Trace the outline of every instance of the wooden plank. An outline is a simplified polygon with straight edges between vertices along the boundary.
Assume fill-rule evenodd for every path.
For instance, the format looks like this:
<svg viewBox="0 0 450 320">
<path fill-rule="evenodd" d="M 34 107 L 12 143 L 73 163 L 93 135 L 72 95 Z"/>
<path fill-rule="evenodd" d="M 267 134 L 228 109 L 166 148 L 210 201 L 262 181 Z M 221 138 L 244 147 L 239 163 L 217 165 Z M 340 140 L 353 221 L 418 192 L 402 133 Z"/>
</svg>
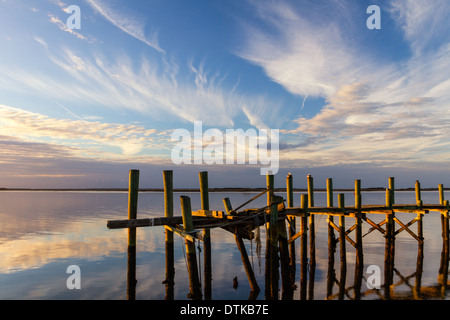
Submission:
<svg viewBox="0 0 450 320">
<path fill-rule="evenodd" d="M 242 208 L 251 202 L 255 200 L 261 196 L 268 192 L 268 190 L 265 190 L 263 191 L 256 196 L 252 198 L 236 208 L 235 211 L 236 211 Z"/>
<path fill-rule="evenodd" d="M 327 219 L 327 221 L 331 227 L 333 227 L 336 231 L 340 232 L 340 230 L 338 226 L 331 220 Z"/>
<path fill-rule="evenodd" d="M 288 244 L 290 244 L 301 236 L 302 236 L 303 232 L 304 231 L 300 231 L 290 237 L 288 240 Z"/>
<path fill-rule="evenodd" d="M 402 230 L 406 230 L 409 234 L 421 244 L 423 244 L 423 240 L 421 239 L 405 225 L 398 219 L 396 217 L 392 218 L 400 225 L 402 226 Z"/>
<path fill-rule="evenodd" d="M 260 290 L 259 286 L 258 286 L 254 272 L 252 267 L 244 244 L 242 238 L 237 235 L 235 235 L 235 239 L 238 249 L 241 254 L 241 259 L 243 263 L 249 283 L 252 292 L 259 292 Z"/>
<path fill-rule="evenodd" d="M 137 219 L 117 220 L 113 220 L 107 221 L 107 229 L 120 229 L 125 228 L 144 227 L 159 226 L 168 225 L 173 225 L 182 223 L 182 217 L 162 217 L 158 218 L 151 218 Z"/>
<path fill-rule="evenodd" d="M 223 219 L 221 218 L 226 218 L 227 216 L 224 211 L 208 210 L 199 210 L 197 211 L 193 211 L 192 214 L 193 216 L 206 217 L 214 218 L 218 218 Z"/>
<path fill-rule="evenodd" d="M 202 241 L 205 239 L 204 234 L 197 230 L 194 230 L 190 232 L 186 232 L 181 229 L 177 228 L 177 227 L 165 225 L 164 228 L 179 235 L 180 236 L 194 243 L 195 239 Z"/>
<path fill-rule="evenodd" d="M 345 234 L 346 236 L 352 232 L 357 226 L 356 224 L 352 226 L 345 232 Z"/>
<path fill-rule="evenodd" d="M 367 232 L 364 236 L 368 235 L 370 233 L 375 230 L 377 230 L 381 232 L 383 234 L 385 234 L 386 231 L 382 228 L 381 229 L 381 225 L 382 225 L 386 223 L 386 220 L 381 221 L 379 224 L 377 224 L 367 217 L 363 218 L 363 219 L 371 225 L 373 226 L 373 228 Z"/>
</svg>

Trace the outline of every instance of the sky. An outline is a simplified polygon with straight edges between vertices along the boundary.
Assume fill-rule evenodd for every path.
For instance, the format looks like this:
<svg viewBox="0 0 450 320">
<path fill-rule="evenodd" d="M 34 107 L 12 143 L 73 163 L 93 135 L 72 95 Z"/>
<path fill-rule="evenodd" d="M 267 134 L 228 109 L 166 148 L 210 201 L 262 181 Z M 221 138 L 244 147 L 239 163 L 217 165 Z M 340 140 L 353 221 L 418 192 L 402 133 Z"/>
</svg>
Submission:
<svg viewBox="0 0 450 320">
<path fill-rule="evenodd" d="M 174 187 L 198 187 L 198 171 L 210 172 L 210 187 L 265 187 L 265 177 L 260 175 L 260 165 L 242 164 L 174 164 L 170 155 L 177 142 L 171 138 L 175 129 L 193 131 L 195 122 L 201 121 L 204 130 L 215 129 L 224 132 L 229 129 L 279 130 L 279 169 L 275 178 L 276 186 L 284 186 L 286 174 L 292 171 L 295 187 L 305 187 L 307 173 L 313 174 L 317 186 L 324 187 L 326 178 L 333 178 L 335 187 L 352 187 L 355 179 L 362 179 L 362 187 L 387 186 L 388 177 L 394 176 L 398 187 L 413 187 L 416 179 L 426 187 L 436 187 L 439 182 L 450 186 L 450 6 L 447 0 L 336 1 L 288 0 L 147 0 L 0 0 L 0 188 L 90 188 L 127 187 L 129 169 L 141 169 L 141 187 L 162 187 L 162 170 L 174 170 Z M 366 8 L 376 4 L 380 9 L 380 29 L 368 29 L 367 22 L 374 13 Z M 72 5 L 79 6 L 79 29 L 69 28 L 74 12 L 67 9 Z"/>
</svg>

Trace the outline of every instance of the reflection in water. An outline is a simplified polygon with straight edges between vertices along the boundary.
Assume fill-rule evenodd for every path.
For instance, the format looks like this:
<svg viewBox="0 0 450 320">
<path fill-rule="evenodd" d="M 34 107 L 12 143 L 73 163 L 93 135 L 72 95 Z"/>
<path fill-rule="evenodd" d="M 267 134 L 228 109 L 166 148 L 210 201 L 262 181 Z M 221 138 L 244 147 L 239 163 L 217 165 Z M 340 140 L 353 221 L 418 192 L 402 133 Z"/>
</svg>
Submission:
<svg viewBox="0 0 450 320">
<path fill-rule="evenodd" d="M 127 299 L 127 230 L 107 230 L 105 221 L 111 219 L 124 219 L 127 215 L 127 193 L 63 192 L 0 192 L 0 217 L 2 221 L 0 232 L 0 299 Z M 338 234 L 333 232 L 335 246 L 329 246 L 327 241 L 329 229 L 326 217 L 316 219 L 316 258 L 313 299 L 339 299 L 339 292 L 344 299 L 353 299 L 359 295 L 361 299 L 437 299 L 448 299 L 448 262 L 449 258 L 448 241 L 443 241 L 441 214 L 431 213 L 424 217 L 423 231 L 425 240 L 420 251 L 419 243 L 403 231 L 395 237 L 395 263 L 391 273 L 393 280 L 385 279 L 385 249 L 386 239 L 376 230 L 364 237 L 364 257 L 362 273 L 357 274 L 355 249 L 349 244 L 346 249 L 346 280 L 340 288 L 341 263 Z M 176 235 L 173 244 L 173 269 L 166 270 L 165 230 L 160 227 L 140 228 L 137 232 L 136 261 L 136 299 L 185 299 L 189 290 L 189 283 L 184 256 L 184 243 Z M 260 292 L 256 295 L 251 289 L 234 236 L 227 231 L 220 229 L 211 230 L 212 279 L 212 299 L 265 299 L 265 262 L 266 228 L 254 229 L 255 238 L 251 241 L 243 240 Z M 302 263 L 300 238 L 292 243 L 295 247 L 295 258 L 288 268 L 294 276 L 292 295 L 287 293 L 289 279 L 282 270 L 283 262 L 279 262 L 279 298 L 300 300 L 303 289 L 307 300 L 310 280 L 309 253 L 306 249 L 306 263 Z M 163 193 L 141 193 L 139 200 L 138 218 L 159 217 L 163 211 Z M 246 193 L 210 193 L 210 208 L 223 208 L 222 199 L 228 195 L 233 203 L 242 203 L 254 195 Z M 69 265 L 80 265 L 82 290 L 68 290 L 66 286 L 67 277 L 66 270 Z M 372 274 L 367 272 L 369 265 L 378 265 L 381 271 L 381 289 L 368 289 L 367 284 Z M 385 194 L 372 192 L 364 195 L 368 203 L 382 203 Z M 195 243 L 201 247 L 199 266 L 203 293 L 205 280 L 203 263 L 204 243 Z M 415 193 L 395 193 L 399 203 L 411 203 Z M 317 192 L 315 196 L 316 205 L 320 206 L 326 203 L 326 194 Z M 193 210 L 200 209 L 200 198 L 197 192 L 191 196 Z M 425 202 L 435 203 L 434 193 L 422 193 Z M 295 231 L 300 231 L 301 218 L 296 218 Z M 300 281 L 302 268 L 306 270 L 304 282 Z M 266 204 L 262 198 L 254 207 L 260 207 Z M 364 234 L 369 231 L 370 226 L 363 222 Z M 238 288 L 233 290 L 233 280 L 237 276 Z M 174 211 L 178 216 L 180 209 L 176 200 Z M 387 288 L 384 284 L 390 281 L 392 285 Z"/>
<path fill-rule="evenodd" d="M 405 299 L 409 300 L 428 299 L 445 299 L 448 288 L 449 242 L 448 218 L 442 216 L 442 248 L 440 264 L 437 277 L 438 283 L 433 285 L 422 286 L 424 254 L 423 227 L 420 213 L 418 220 L 418 234 L 417 255 L 415 269 L 411 274 L 405 274 L 395 267 L 395 229 L 393 224 L 386 227 L 385 242 L 384 276 L 382 280 L 380 268 L 370 268 L 369 278 L 364 272 L 364 260 L 361 248 L 357 247 L 354 252 L 355 258 L 353 281 L 347 281 L 347 257 L 349 253 L 345 251 L 345 246 L 340 245 L 341 250 L 337 250 L 337 245 L 341 240 L 335 237 L 332 226 L 328 230 L 328 258 L 326 284 L 326 300 L 332 300 L 337 299 L 341 300 L 346 299 L 354 300 L 367 299 Z M 287 242 L 283 241 L 283 232 L 280 232 L 277 257 L 276 272 L 279 276 L 269 277 L 265 276 L 265 299 L 277 299 L 290 300 L 294 299 L 294 290 L 297 290 L 295 275 L 292 269 L 295 264 L 291 264 L 287 250 Z M 306 251 L 303 247 L 300 264 L 300 269 L 307 270 L 308 279 L 304 278 L 300 282 L 300 299 L 306 299 L 306 292 L 308 289 L 308 299 L 314 299 L 314 284 L 315 264 L 311 264 L 309 259 L 302 253 Z M 166 259 L 166 275 L 171 275 L 170 279 L 166 278 L 163 283 L 166 284 L 166 299 L 173 299 L 174 281 L 174 265 L 169 263 L 174 259 Z M 245 268 L 250 284 L 249 300 L 257 299 L 260 292 L 259 287 L 251 282 L 255 281 L 253 271 Z M 335 266 L 335 253 L 344 250 L 345 254 L 340 254 L 339 271 Z M 241 238 L 237 243 L 243 260 L 247 253 L 242 249 L 243 243 Z M 256 231 L 257 247 L 261 247 L 260 227 Z M 233 280 L 233 288 L 237 290 L 237 276 Z M 266 249 L 265 261 L 273 252 Z M 286 228 L 285 224 L 281 224 L 279 231 Z M 261 250 L 257 250 L 259 262 Z M 270 263 L 266 263 L 266 267 L 273 268 Z M 307 242 L 301 242 L 301 245 L 306 247 Z M 281 297 L 277 290 L 281 288 Z M 276 289 L 272 288 L 275 282 Z M 414 254 L 410 251 L 409 256 Z M 281 276 L 281 286 L 279 282 Z"/>
</svg>

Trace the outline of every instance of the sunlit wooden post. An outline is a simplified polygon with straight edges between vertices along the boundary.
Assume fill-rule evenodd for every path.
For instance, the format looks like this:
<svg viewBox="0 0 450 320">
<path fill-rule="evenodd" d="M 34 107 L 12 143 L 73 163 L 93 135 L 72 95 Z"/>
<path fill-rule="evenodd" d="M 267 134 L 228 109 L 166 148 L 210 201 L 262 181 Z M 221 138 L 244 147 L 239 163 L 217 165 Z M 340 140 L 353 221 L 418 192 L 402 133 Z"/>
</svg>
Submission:
<svg viewBox="0 0 450 320">
<path fill-rule="evenodd" d="M 439 190 L 439 203 L 446 208 L 441 212 L 441 221 L 442 233 L 443 245 L 441 255 L 441 259 L 438 277 L 438 282 L 441 287 L 441 293 L 442 297 L 445 297 L 447 288 L 449 261 L 450 244 L 449 225 L 449 201 L 444 199 L 444 188 L 443 184 L 439 184 L 438 188 Z"/>
<path fill-rule="evenodd" d="M 345 209 L 345 201 L 344 194 L 338 194 L 338 208 L 342 209 L 342 213 L 339 217 L 339 231 L 340 253 L 340 257 L 341 265 L 339 285 L 339 300 L 344 299 L 345 290 L 346 274 L 346 255 L 345 222 L 345 215 L 344 217 Z"/>
<path fill-rule="evenodd" d="M 190 291 L 187 297 L 194 300 L 201 299 L 202 295 L 197 264 L 195 243 L 191 241 L 187 237 L 185 238 L 186 252 L 187 264 L 189 277 Z M 184 232 L 189 233 L 194 230 L 193 226 L 191 204 L 190 198 L 186 196 L 181 196 L 180 198 L 182 215 L 183 225 Z"/>
<path fill-rule="evenodd" d="M 274 188 L 274 175 L 268 174 L 266 177 L 266 183 L 268 191 L 267 194 L 267 205 L 269 209 L 268 235 L 266 243 L 266 297 L 269 299 L 278 299 L 278 280 L 279 276 L 278 263 L 278 211 L 277 206 L 274 202 L 275 197 L 273 192 Z"/>
<path fill-rule="evenodd" d="M 136 232 L 136 228 L 128 228 L 128 245 L 127 266 L 128 264 L 127 273 L 127 300 L 135 300 L 136 296 Z M 137 219 L 138 194 L 139 188 L 139 170 L 130 170 L 129 175 L 129 181 L 128 204 L 128 219 Z"/>
<path fill-rule="evenodd" d="M 420 183 L 417 179 L 415 185 L 416 204 L 419 208 L 419 210 L 422 206 L 421 191 Z"/>
<path fill-rule="evenodd" d="M 293 183 L 293 178 L 290 172 L 286 177 L 287 199 L 287 207 L 294 207 Z M 295 241 L 293 241 L 289 244 L 290 258 L 290 265 L 292 276 L 291 274 L 292 281 L 295 281 L 296 261 L 295 245 Z M 288 224 L 288 230 L 289 230 L 288 234 L 290 238 L 296 234 L 296 221 L 295 217 L 289 217 Z"/>
<path fill-rule="evenodd" d="M 354 285 L 355 299 L 358 300 L 360 299 L 362 275 L 363 271 L 363 254 L 362 233 L 362 229 L 361 208 L 362 204 L 361 185 L 361 180 L 355 180 L 355 206 L 356 212 L 355 223 L 356 229 L 355 227 L 356 241 L 355 240 L 356 247 L 356 255 L 355 272 Z"/>
<path fill-rule="evenodd" d="M 391 193 L 391 198 L 392 204 L 395 204 L 395 178 L 393 177 L 389 177 L 388 182 L 388 186 L 391 191 L 392 195 Z"/>
<path fill-rule="evenodd" d="M 334 229 L 332 225 L 334 222 L 333 215 L 328 215 L 328 260 L 327 283 L 327 298 L 332 295 L 333 287 L 335 280 L 335 271 L 334 266 L 335 260 L 336 240 L 334 232 Z M 334 206 L 333 201 L 333 186 L 332 179 L 328 177 L 327 182 L 327 207 L 331 208 Z"/>
<path fill-rule="evenodd" d="M 236 243 L 241 255 L 241 259 L 243 263 L 250 286 L 251 290 L 251 296 L 256 295 L 261 291 L 257 283 L 255 275 L 250 263 L 245 245 L 242 239 L 239 235 L 235 233 L 234 235 Z M 232 210 L 232 206 L 229 198 L 224 198 L 223 203 L 227 214 L 230 214 Z"/>
<path fill-rule="evenodd" d="M 302 193 L 300 202 L 301 204 L 301 209 L 304 210 L 300 222 L 301 241 L 300 248 L 300 264 L 301 262 L 300 269 L 300 299 L 305 300 L 307 296 L 307 267 L 308 269 L 307 260 L 307 227 L 307 210 L 308 206 L 307 195 L 303 194 Z"/>
<path fill-rule="evenodd" d="M 385 279 L 384 285 L 385 287 L 385 297 L 390 299 L 391 293 L 391 286 L 393 283 L 393 277 L 395 245 L 395 237 L 394 213 L 392 210 L 392 193 L 390 189 L 386 189 L 386 208 L 388 209 L 388 213 L 386 215 L 386 227 L 385 236 L 386 240 L 385 251 L 385 271 L 384 269 Z M 417 187 L 416 189 L 416 197 L 417 195 Z M 419 205 L 419 201 L 417 201 L 417 205 Z"/>
<path fill-rule="evenodd" d="M 212 296 L 212 275 L 211 238 L 210 229 L 203 229 L 204 239 L 203 243 L 204 247 L 204 252 L 203 250 L 204 258 L 204 296 L 205 300 L 211 300 Z M 209 210 L 209 195 L 208 176 L 208 172 L 204 171 L 199 173 L 200 190 L 201 198 L 201 210 Z"/>
<path fill-rule="evenodd" d="M 174 258 L 174 236 L 172 231 L 165 229 L 165 251 L 166 273 L 166 278 L 163 283 L 166 285 L 166 293 L 165 300 L 174 300 L 174 279 L 175 275 Z M 173 217 L 173 171 L 167 170 L 163 172 L 164 196 L 164 216 L 168 218 Z"/>
<path fill-rule="evenodd" d="M 310 214 L 309 219 L 310 246 L 310 253 L 309 270 L 310 280 L 308 284 L 308 299 L 313 301 L 314 297 L 315 272 L 316 265 L 316 261 L 315 238 L 315 221 L 314 214 Z M 309 173 L 307 177 L 308 197 L 308 207 L 314 207 L 314 187 L 313 178 Z"/>
</svg>

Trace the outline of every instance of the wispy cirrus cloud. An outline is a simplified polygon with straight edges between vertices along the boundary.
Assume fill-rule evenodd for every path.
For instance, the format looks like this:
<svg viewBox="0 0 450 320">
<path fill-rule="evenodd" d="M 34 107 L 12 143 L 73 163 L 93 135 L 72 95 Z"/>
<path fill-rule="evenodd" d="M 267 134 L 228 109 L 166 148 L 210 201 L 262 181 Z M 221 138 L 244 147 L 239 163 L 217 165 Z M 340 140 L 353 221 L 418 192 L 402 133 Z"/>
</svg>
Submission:
<svg viewBox="0 0 450 320">
<path fill-rule="evenodd" d="M 450 18 L 449 5 L 447 1 L 443 0 L 425 0 L 420 2 L 412 0 L 395 0 L 390 2 L 388 10 L 397 23 L 403 30 L 405 38 L 410 44 L 416 55 L 426 51 L 433 50 L 439 47 L 441 43 L 450 41 L 450 36 L 448 32 Z"/>
<path fill-rule="evenodd" d="M 323 97 L 326 103 L 317 114 L 309 118 L 301 114 L 295 121 L 297 127 L 292 130 L 283 130 L 284 136 L 291 144 L 291 148 L 285 148 L 280 156 L 287 161 L 297 159 L 297 164 L 320 165 L 355 164 L 368 163 L 381 165 L 430 161 L 429 154 L 440 154 L 440 160 L 450 159 L 448 123 L 450 119 L 450 46 L 448 32 L 441 38 L 437 35 L 450 25 L 445 19 L 450 11 L 450 6 L 443 2 L 429 3 L 432 8 L 425 9 L 412 1 L 394 1 L 391 12 L 411 49 L 411 56 L 399 61 L 392 62 L 373 55 L 357 43 L 361 39 L 360 30 L 350 27 L 346 28 L 345 21 L 340 13 L 346 14 L 348 8 L 333 6 L 336 11 L 326 22 L 299 9 L 289 2 L 276 3 L 264 1 L 255 3 L 261 19 L 276 31 L 269 33 L 261 27 L 251 26 L 247 27 L 247 44 L 238 55 L 251 62 L 262 67 L 268 76 L 294 94 L 301 96 Z M 426 24 L 439 33 L 430 36 L 426 30 Z M 417 18 L 418 24 L 410 27 Z M 440 12 L 436 17 L 432 12 Z"/>
<path fill-rule="evenodd" d="M 61 20 L 58 16 L 49 12 L 48 15 L 49 21 L 54 24 L 58 26 L 59 29 L 70 34 L 74 35 L 78 39 L 87 41 L 91 43 L 95 40 L 90 36 L 83 35 L 83 34 L 74 30 L 69 28 L 66 23 Z M 54 3 L 58 6 L 59 6 L 62 11 L 66 13 L 71 13 L 69 12 L 68 11 L 68 5 L 60 0 L 52 0 L 50 1 Z M 34 12 L 38 12 L 38 9 L 32 8 L 30 9 Z"/>
<path fill-rule="evenodd" d="M 98 121 L 90 121 L 52 118 L 41 114 L 30 112 L 0 104 L 0 136 L 11 136 L 24 142 L 47 143 L 55 146 L 59 145 L 65 150 L 69 150 L 75 156 L 91 158 L 127 159 L 129 156 L 133 156 L 152 148 L 155 154 L 158 154 L 156 146 L 164 147 L 164 142 L 154 129 L 147 129 L 137 124 L 102 123 Z"/>
<path fill-rule="evenodd" d="M 14 91 L 34 93 L 48 97 L 55 101 L 67 101 L 79 104 L 85 102 L 91 105 L 97 105 L 118 110 L 127 110 L 136 111 L 157 120 L 170 119 L 185 122 L 203 121 L 208 126 L 232 127 L 236 118 L 241 117 L 244 105 L 250 125 L 264 126 L 264 120 L 269 118 L 273 111 L 280 107 L 279 103 L 263 97 L 239 93 L 235 86 L 225 84 L 226 77 L 217 73 L 211 73 L 206 70 L 203 62 L 195 66 L 192 61 L 183 66 L 172 60 L 165 59 L 161 62 L 144 58 L 138 64 L 125 55 L 117 55 L 111 58 L 97 52 L 91 57 L 79 55 L 68 47 L 61 50 L 45 51 L 55 68 L 52 72 L 62 73 L 57 80 L 51 75 L 24 69 L 16 66 L 0 66 L 0 86 Z M 34 39 L 46 48 L 46 41 L 38 36 Z"/>
<path fill-rule="evenodd" d="M 262 66 L 267 75 L 273 80 L 283 86 L 292 93 L 298 95 L 309 95 L 313 97 L 324 96 L 329 96 L 336 92 L 342 84 L 346 84 L 363 72 L 367 72 L 366 65 L 348 42 L 345 31 L 341 27 L 340 21 L 330 19 L 326 21 L 315 21 L 309 16 L 286 2 L 281 2 L 277 4 L 267 1 L 260 1 L 255 4 L 259 16 L 272 32 L 267 32 L 266 28 L 260 28 L 244 23 L 244 29 L 246 33 L 246 44 L 236 53 L 241 57 L 257 65 Z M 349 7 L 342 7 L 336 3 L 330 6 L 335 9 L 335 16 L 345 16 Z M 311 6 L 318 10 L 317 5 L 311 1 Z"/>
<path fill-rule="evenodd" d="M 87 41 L 92 42 L 89 38 L 74 30 L 67 27 L 66 23 L 64 23 L 61 19 L 54 15 L 50 13 L 48 14 L 49 20 L 50 22 L 56 24 L 59 28 L 61 30 L 65 32 L 67 32 L 77 37 L 78 39 Z"/>
<path fill-rule="evenodd" d="M 131 36 L 151 47 L 159 52 L 164 53 L 164 50 L 160 46 L 158 40 L 158 36 L 157 32 L 153 32 L 151 35 L 147 36 L 145 33 L 145 22 L 141 19 L 135 15 L 131 15 L 124 12 L 124 8 L 118 9 L 113 8 L 110 2 L 107 2 L 99 0 L 86 0 L 92 7 L 108 21 L 121 30 Z"/>
</svg>

